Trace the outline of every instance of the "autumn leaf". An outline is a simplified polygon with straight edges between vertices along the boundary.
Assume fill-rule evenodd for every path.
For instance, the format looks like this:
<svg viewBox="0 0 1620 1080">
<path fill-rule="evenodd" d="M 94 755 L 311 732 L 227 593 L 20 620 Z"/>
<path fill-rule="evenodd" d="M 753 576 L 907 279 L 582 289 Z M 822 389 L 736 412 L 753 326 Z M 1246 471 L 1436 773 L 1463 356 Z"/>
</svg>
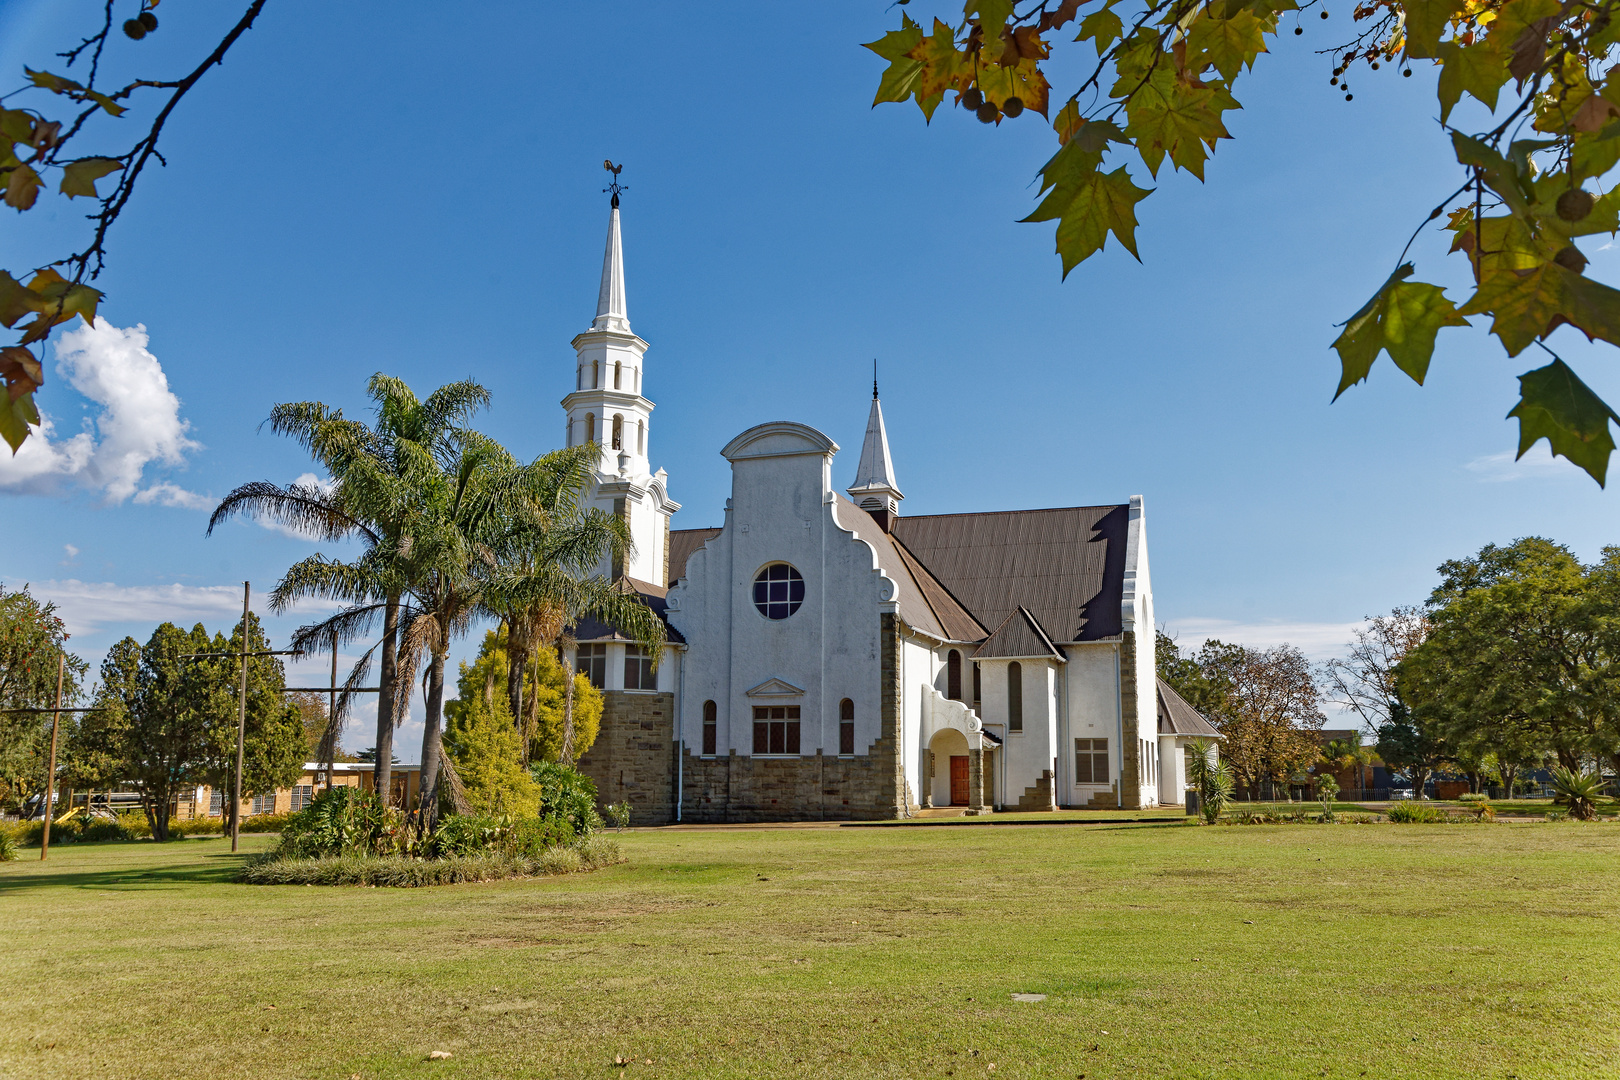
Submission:
<svg viewBox="0 0 1620 1080">
<path fill-rule="evenodd" d="M 1352 386 L 1366 379 L 1380 351 L 1386 351 L 1397 366 L 1421 386 L 1425 378 L 1440 327 L 1468 324 L 1438 286 L 1408 280 L 1415 268 L 1408 262 L 1397 269 L 1366 304 L 1344 324 L 1344 330 L 1331 346 L 1339 353 L 1343 373 L 1334 400 Z"/>
<path fill-rule="evenodd" d="M 1001 108 L 1009 98 L 1018 98 L 1027 109 L 1047 115 L 1050 86 L 1034 60 L 1024 60 L 1013 66 L 992 65 L 980 68 L 978 75 L 978 85 L 987 100 Z"/>
<path fill-rule="evenodd" d="M 14 399 L 8 397 L 0 399 L 0 434 L 11 447 L 14 455 L 27 438 L 29 425 L 39 425 L 40 417 L 30 392 Z"/>
<path fill-rule="evenodd" d="M 31 351 L 20 346 L 8 346 L 0 349 L 0 377 L 6 381 L 11 399 L 15 399 L 44 384 L 41 364 Z"/>
<path fill-rule="evenodd" d="M 1178 79 L 1169 64 L 1160 64 L 1130 99 L 1127 109 L 1128 121 L 1125 131 L 1135 140 L 1144 162 L 1155 177 L 1166 153 L 1176 168 L 1184 169 L 1202 180 L 1207 151 L 1219 139 L 1230 137 L 1221 118 L 1223 111 L 1241 108 L 1222 85 L 1192 86 Z M 1120 96 L 1122 87 L 1116 83 L 1113 94 Z"/>
<path fill-rule="evenodd" d="M 1123 36 L 1124 30 L 1123 23 L 1119 16 L 1106 7 L 1088 14 L 1081 22 L 1080 31 L 1075 41 L 1093 40 L 1099 58 L 1105 54 L 1112 44 Z"/>
<path fill-rule="evenodd" d="M 1601 339 L 1620 346 L 1620 292 L 1559 265 L 1549 262 L 1530 271 L 1505 271 L 1486 276 L 1475 294 L 1461 310 L 1463 315 L 1492 314 L 1492 329 L 1510 355 L 1517 355 L 1539 338 L 1545 338 L 1565 322 L 1584 332 L 1589 339 Z"/>
<path fill-rule="evenodd" d="M 4 198 L 5 203 L 20 211 L 29 209 L 34 205 L 41 185 L 41 179 L 33 168 L 25 164 L 13 165 L 8 175 Z"/>
<path fill-rule="evenodd" d="M 1555 359 L 1552 364 L 1520 375 L 1521 401 L 1507 416 L 1519 418 L 1520 426 L 1518 457 L 1522 457 L 1539 439 L 1546 438 L 1552 453 L 1564 457 L 1591 475 L 1601 486 L 1605 486 L 1607 465 L 1616 445 L 1609 430 L 1610 420 L 1620 421 L 1620 416 L 1587 387 L 1562 360 Z"/>
<path fill-rule="evenodd" d="M 967 0 L 964 9 L 964 15 L 969 19 L 979 22 L 983 29 L 984 40 L 988 42 L 999 41 L 1002 29 L 1014 13 L 1014 0 Z"/>
<path fill-rule="evenodd" d="M 1496 47 L 1494 37 L 1467 47 L 1453 41 L 1441 43 L 1436 51 L 1443 64 L 1438 83 L 1438 95 L 1441 106 L 1441 121 L 1445 121 L 1463 93 L 1469 93 L 1491 110 L 1495 109 L 1500 90 L 1508 78 L 1506 60 Z"/>
<path fill-rule="evenodd" d="M 0 270 L 0 322 L 7 327 L 11 327 L 22 318 L 35 311 L 42 298 L 17 281 L 7 272 Z"/>
<path fill-rule="evenodd" d="M 1620 120 L 1607 125 L 1595 133 L 1577 135 L 1574 140 L 1569 169 L 1572 181 L 1578 183 L 1584 179 L 1603 175 L 1620 162 Z"/>
<path fill-rule="evenodd" d="M 1055 248 L 1062 259 L 1064 277 L 1077 264 L 1103 248 L 1110 231 L 1139 262 L 1135 239 L 1134 205 L 1153 190 L 1137 188 L 1123 166 L 1106 175 L 1099 170 L 1102 151 L 1112 139 L 1106 132 L 1089 139 L 1084 136 L 1087 129 L 1104 125 L 1086 124 L 1042 169 L 1044 200 L 1024 222 L 1059 220 Z"/>
<path fill-rule="evenodd" d="M 876 42 L 867 43 L 863 46 L 890 62 L 890 67 L 884 72 L 872 106 L 885 102 L 902 102 L 912 96 L 921 73 L 922 64 L 909 56 L 910 51 L 916 47 L 923 37 L 921 27 L 902 13 L 902 28 L 887 33 Z"/>
<path fill-rule="evenodd" d="M 1200 55 L 1206 63 L 1214 67 L 1228 83 L 1246 66 L 1252 69 L 1256 56 L 1267 51 L 1264 35 L 1272 27 L 1247 10 L 1240 10 L 1228 18 L 1216 18 L 1208 13 L 1193 24 L 1187 38 L 1189 51 Z M 1188 65 L 1202 71 L 1202 64 Z"/>
<path fill-rule="evenodd" d="M 95 181 L 109 173 L 123 168 L 122 163 L 114 159 L 101 157 L 91 157 L 72 161 L 66 164 L 59 191 L 71 198 L 78 196 L 97 197 Z"/>
<path fill-rule="evenodd" d="M 1406 40 L 1406 55 L 1411 58 L 1433 58 L 1437 56 L 1441 35 L 1451 20 L 1465 8 L 1465 0 L 1404 0 Z"/>
<path fill-rule="evenodd" d="M 1067 144 L 1086 122 L 1080 115 L 1076 100 L 1071 98 L 1059 111 L 1052 124 L 1061 145 Z"/>
<path fill-rule="evenodd" d="M 1526 188 L 1514 166 L 1495 149 L 1481 140 L 1453 131 L 1451 136 L 1457 159 L 1461 164 L 1478 168 L 1485 183 L 1499 196 L 1515 214 L 1524 215 L 1529 213 Z"/>
<path fill-rule="evenodd" d="M 957 50 L 954 30 L 936 18 L 933 34 L 920 38 L 918 43 L 907 55 L 921 65 L 915 89 L 919 103 L 928 117 L 948 89 L 964 90 L 970 83 L 975 72 L 971 56 Z"/>
</svg>

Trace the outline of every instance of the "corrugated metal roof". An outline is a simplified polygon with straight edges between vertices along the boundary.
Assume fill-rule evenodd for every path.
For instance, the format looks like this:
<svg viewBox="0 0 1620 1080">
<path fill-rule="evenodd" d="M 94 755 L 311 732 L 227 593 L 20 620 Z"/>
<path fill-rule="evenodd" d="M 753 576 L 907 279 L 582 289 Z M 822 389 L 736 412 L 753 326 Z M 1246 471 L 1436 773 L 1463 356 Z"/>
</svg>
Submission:
<svg viewBox="0 0 1620 1080">
<path fill-rule="evenodd" d="M 668 586 L 673 586 L 684 574 L 686 564 L 691 554 L 722 532 L 721 528 L 701 528 L 697 529 L 672 530 L 669 535 Z"/>
<path fill-rule="evenodd" d="M 1023 658 L 1044 657 L 1066 659 L 1065 654 L 1055 645 L 1029 612 L 1020 605 L 974 653 L 974 658 Z"/>
<path fill-rule="evenodd" d="M 976 633 L 970 639 L 954 638 L 926 600 L 918 577 L 914 576 L 905 557 L 900 554 L 899 548 L 869 515 L 843 496 L 835 496 L 834 510 L 839 525 L 849 530 L 872 547 L 876 554 L 878 564 L 883 573 L 896 583 L 896 600 L 901 618 L 911 627 L 936 638 L 952 640 L 977 640 L 983 633 Z"/>
<path fill-rule="evenodd" d="M 1158 733 L 1162 735 L 1177 735 L 1221 740 L 1221 734 L 1209 724 L 1202 715 L 1162 678 L 1157 678 L 1157 699 Z"/>
<path fill-rule="evenodd" d="M 896 518 L 892 526 L 895 537 L 984 626 L 999 626 L 1022 605 L 1057 642 L 1101 640 L 1119 635 L 1122 630 L 1121 606 L 1129 513 L 1129 505 L 1102 506 Z"/>
</svg>

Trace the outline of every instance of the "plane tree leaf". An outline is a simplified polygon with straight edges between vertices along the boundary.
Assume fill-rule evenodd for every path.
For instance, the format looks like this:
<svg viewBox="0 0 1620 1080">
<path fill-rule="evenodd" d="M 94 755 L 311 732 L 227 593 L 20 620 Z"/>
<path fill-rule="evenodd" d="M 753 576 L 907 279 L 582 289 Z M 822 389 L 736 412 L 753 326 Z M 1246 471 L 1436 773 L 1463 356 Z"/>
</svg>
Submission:
<svg viewBox="0 0 1620 1080">
<path fill-rule="evenodd" d="M 1205 160 L 1218 139 L 1231 138 L 1222 119 L 1222 112 L 1240 107 L 1221 83 L 1197 84 L 1178 77 L 1169 64 L 1159 64 L 1128 104 L 1126 132 L 1136 143 L 1144 162 L 1155 177 L 1165 155 L 1169 156 L 1174 167 L 1188 171 L 1202 181 Z"/>
<path fill-rule="evenodd" d="M 914 94 L 923 66 L 921 62 L 910 57 L 909 52 L 918 46 L 923 37 L 922 28 L 906 15 L 902 15 L 902 29 L 888 32 L 880 39 L 863 46 L 891 63 L 882 76 L 872 107 L 881 103 L 905 101 Z"/>
<path fill-rule="evenodd" d="M 1091 150 L 1077 136 L 1042 169 L 1044 200 L 1025 221 L 1057 220 L 1056 249 L 1063 262 L 1065 275 L 1077 264 L 1102 249 L 1110 232 L 1139 261 L 1135 238 L 1136 223 L 1134 205 L 1152 191 L 1135 186 L 1123 165 L 1109 174 L 1100 170 L 1101 149 Z"/>
<path fill-rule="evenodd" d="M 1412 263 L 1407 263 L 1398 268 L 1366 304 L 1348 320 L 1332 347 L 1339 353 L 1343 373 L 1334 400 L 1348 388 L 1366 379 L 1379 353 L 1384 350 L 1401 370 L 1421 385 L 1425 378 L 1440 328 L 1468 324 L 1439 286 L 1406 280 L 1415 272 Z"/>
<path fill-rule="evenodd" d="M 1258 55 L 1267 51 L 1264 35 L 1274 26 L 1274 22 L 1264 21 L 1249 10 L 1241 9 L 1228 17 L 1216 17 L 1208 12 L 1193 24 L 1188 34 L 1188 54 L 1198 54 L 1203 62 L 1214 67 L 1228 83 L 1246 67 L 1251 69 Z"/>
<path fill-rule="evenodd" d="M 82 196 L 97 197 L 95 181 L 112 172 L 123 168 L 123 164 L 115 159 L 100 157 L 89 157 L 68 162 L 65 166 L 60 185 L 60 192 L 70 197 Z"/>
<path fill-rule="evenodd" d="M 1519 419 L 1520 431 L 1518 456 L 1522 457 L 1539 439 L 1546 438 L 1553 454 L 1564 457 L 1588 473 L 1603 487 L 1606 482 L 1606 468 L 1616 444 L 1609 429 L 1610 421 L 1620 422 L 1620 416 L 1586 386 L 1562 360 L 1556 358 L 1550 365 L 1520 375 L 1521 401 L 1507 416 Z"/>
<path fill-rule="evenodd" d="M 1124 27 L 1121 18 L 1107 6 L 1087 15 L 1081 22 L 1079 34 L 1075 41 L 1093 40 L 1098 58 L 1105 54 L 1124 34 Z"/>
<path fill-rule="evenodd" d="M 1496 46 L 1494 37 L 1466 47 L 1456 42 L 1444 42 L 1437 47 L 1437 54 L 1443 65 L 1438 81 L 1438 95 L 1441 106 L 1441 120 L 1445 121 L 1463 93 L 1468 93 L 1491 110 L 1495 109 L 1501 88 L 1509 78 L 1506 59 Z"/>
<path fill-rule="evenodd" d="M 1452 19 L 1464 9 L 1466 0 L 1404 0 L 1401 6 L 1405 13 L 1406 55 L 1412 58 L 1433 58 L 1437 56 L 1441 36 Z"/>
<path fill-rule="evenodd" d="M 1558 263 L 1551 262 L 1533 269 L 1520 271 L 1507 270 L 1486 276 L 1473 297 L 1460 309 L 1463 315 L 1490 314 L 1493 318 L 1491 329 L 1511 355 L 1517 355 L 1539 338 L 1545 338 L 1561 325 L 1570 324 L 1583 332 L 1590 340 L 1602 339 L 1612 344 L 1620 344 L 1620 292 L 1575 272 Z"/>
</svg>

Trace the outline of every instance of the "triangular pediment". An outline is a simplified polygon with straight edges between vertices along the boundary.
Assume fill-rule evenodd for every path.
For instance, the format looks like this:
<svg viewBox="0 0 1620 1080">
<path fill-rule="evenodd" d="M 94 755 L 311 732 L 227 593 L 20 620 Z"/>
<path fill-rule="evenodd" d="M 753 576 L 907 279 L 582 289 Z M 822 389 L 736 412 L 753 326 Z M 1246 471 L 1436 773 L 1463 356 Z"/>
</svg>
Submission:
<svg viewBox="0 0 1620 1080">
<path fill-rule="evenodd" d="M 804 695 L 804 690 L 777 678 L 772 678 L 746 691 L 746 696 L 753 697 L 781 697 L 800 696 Z"/>
</svg>

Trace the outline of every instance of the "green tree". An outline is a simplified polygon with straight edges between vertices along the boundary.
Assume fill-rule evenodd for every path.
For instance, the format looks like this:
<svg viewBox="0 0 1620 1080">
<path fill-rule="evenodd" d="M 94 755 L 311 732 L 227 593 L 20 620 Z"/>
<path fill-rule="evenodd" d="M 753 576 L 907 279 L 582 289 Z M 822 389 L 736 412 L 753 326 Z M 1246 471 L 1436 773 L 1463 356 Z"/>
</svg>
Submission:
<svg viewBox="0 0 1620 1080">
<path fill-rule="evenodd" d="M 565 694 L 564 669 L 550 649 L 544 649 L 531 654 L 523 670 L 521 693 L 526 711 L 532 711 L 533 722 L 527 726 L 530 743 L 525 757 L 530 761 L 560 761 L 562 752 Z M 461 663 L 457 686 L 458 699 L 445 704 L 446 715 L 453 723 L 472 700 L 503 694 L 510 665 L 506 649 L 507 634 L 504 627 L 486 632 L 473 664 Z M 595 742 L 603 709 L 603 696 L 583 675 L 575 674 L 573 704 L 574 754 L 583 756 Z M 509 707 L 505 715 L 512 717 Z"/>
<path fill-rule="evenodd" d="M 168 806 L 182 789 L 202 783 L 230 792 L 238 724 L 239 662 L 230 656 L 193 658 L 190 654 L 224 653 L 240 649 L 241 627 L 229 638 L 209 634 L 200 623 L 188 632 L 164 622 L 143 645 L 129 636 L 113 645 L 103 661 L 95 711 L 85 715 L 77 740 L 84 754 L 102 762 L 104 779 L 137 786 L 155 839 L 168 839 Z M 280 666 L 273 657 L 250 657 L 243 776 L 243 795 L 267 792 L 292 782 L 302 764 L 303 736 L 297 708 L 282 700 Z M 249 649 L 257 649 L 267 644 L 255 620 L 250 626 Z"/>
<path fill-rule="evenodd" d="M 0 583 L 0 804 L 18 810 L 22 802 L 42 789 L 46 775 L 52 717 L 50 713 L 6 710 L 46 709 L 55 706 L 59 660 L 66 658 L 61 702 L 67 707 L 76 704 L 87 663 L 65 649 L 69 634 L 51 602 L 41 603 L 27 588 L 9 591 Z M 76 724 L 67 713 L 59 735 L 65 747 Z"/>
<path fill-rule="evenodd" d="M 1452 251 L 1469 262 L 1475 291 L 1459 308 L 1439 287 L 1417 281 L 1403 249 L 1392 272 L 1344 326 L 1334 345 L 1341 361 L 1340 393 L 1366 378 L 1381 351 L 1420 385 L 1425 379 L 1438 331 L 1484 315 L 1509 356 L 1517 356 L 1567 323 L 1592 338 L 1620 345 L 1620 292 L 1583 274 L 1588 262 L 1576 242 L 1620 227 L 1620 203 L 1608 178 L 1620 156 L 1620 79 L 1612 76 L 1620 34 L 1620 0 L 1560 5 L 1553 0 L 1379 0 L 1356 6 L 1342 45 L 1325 50 L 1332 81 L 1350 100 L 1349 80 L 1410 74 L 1414 63 L 1437 65 L 1441 134 L 1458 164 L 1455 178 L 1435 191 L 1436 206 L 1426 219 L 1453 233 Z M 914 101 L 929 121 L 946 100 L 985 124 L 1049 122 L 1056 151 L 1039 170 L 1039 203 L 1025 221 L 1054 223 L 1063 273 L 1102 250 L 1110 234 L 1136 258 L 1136 208 L 1153 191 L 1137 183 L 1158 175 L 1165 162 L 1200 179 L 1218 141 L 1230 139 L 1224 114 L 1241 107 L 1233 91 L 1271 45 L 1283 13 L 1316 7 L 1316 0 L 971 0 L 957 8 L 950 0 L 928 24 L 902 11 L 899 27 L 866 46 L 886 62 L 873 103 Z M 1551 363 L 1520 375 L 1519 454 L 1541 439 L 1603 484 L 1614 443 L 1608 424 L 1620 417 L 1553 353 Z M 1446 125 L 1464 93 L 1492 111 L 1486 131 Z M 1060 71 L 1066 98 L 1047 81 Z"/>
<path fill-rule="evenodd" d="M 1604 563 L 1585 568 L 1564 546 L 1539 538 L 1525 538 L 1505 547 L 1486 545 L 1477 555 L 1441 565 L 1441 582 L 1429 599 L 1430 637 L 1402 663 L 1398 675 L 1403 698 L 1411 703 L 1414 718 L 1460 746 L 1474 741 L 1495 753 L 1500 764 L 1510 768 L 1533 761 L 1538 751 L 1552 753 L 1565 768 L 1577 769 L 1586 757 L 1610 758 L 1619 753 L 1620 684 L 1612 674 L 1620 635 L 1614 585 L 1616 556 L 1606 549 Z"/>
<path fill-rule="evenodd" d="M 1208 651 L 1211 644 L 1224 648 L 1217 643 L 1206 642 L 1205 653 L 1182 652 L 1175 640 L 1162 631 L 1157 631 L 1155 656 L 1158 676 L 1163 679 L 1197 710 L 1207 717 L 1222 712 L 1232 688 L 1232 682 L 1226 666 L 1215 661 L 1215 653 Z"/>
<path fill-rule="evenodd" d="M 330 478 L 330 483 L 299 483 L 283 486 L 264 481 L 242 484 L 224 499 L 211 517 L 209 531 L 239 513 L 289 527 L 317 540 L 355 539 L 363 552 L 349 563 L 317 553 L 290 567 L 272 593 L 272 610 L 285 611 L 304 599 L 336 600 L 346 605 L 336 616 L 299 629 L 293 647 L 318 652 L 369 637 L 381 619 L 381 637 L 367 646 L 345 683 L 357 688 L 367 680 L 374 657 L 380 662 L 374 791 L 391 791 L 394 731 L 408 713 L 411 678 L 399 679 L 398 652 L 403 600 L 416 564 L 409 559 L 411 529 L 420 511 L 415 502 L 417 480 L 434 474 L 468 420 L 489 401 L 488 391 L 472 380 L 449 383 L 421 401 L 402 380 L 377 373 L 367 383 L 377 419 L 369 425 L 315 400 L 275 405 L 271 412 L 271 429 L 300 443 Z M 324 737 L 331 746 L 351 702 L 351 694 L 343 693 Z"/>
<path fill-rule="evenodd" d="M 1450 753 L 1440 725 L 1432 713 L 1416 715 L 1403 702 L 1397 701 L 1392 710 L 1390 719 L 1378 727 L 1376 749 L 1381 759 L 1392 769 L 1406 772 L 1411 780 L 1414 797 L 1421 799 L 1429 777 L 1449 761 Z"/>
<path fill-rule="evenodd" d="M 508 814 L 514 817 L 535 816 L 539 810 L 540 792 L 523 761 L 520 734 L 507 707 L 504 694 L 494 692 L 494 687 L 486 683 L 446 707 L 448 719 L 443 736 L 444 751 L 454 764 L 470 809 L 479 814 Z"/>
</svg>

